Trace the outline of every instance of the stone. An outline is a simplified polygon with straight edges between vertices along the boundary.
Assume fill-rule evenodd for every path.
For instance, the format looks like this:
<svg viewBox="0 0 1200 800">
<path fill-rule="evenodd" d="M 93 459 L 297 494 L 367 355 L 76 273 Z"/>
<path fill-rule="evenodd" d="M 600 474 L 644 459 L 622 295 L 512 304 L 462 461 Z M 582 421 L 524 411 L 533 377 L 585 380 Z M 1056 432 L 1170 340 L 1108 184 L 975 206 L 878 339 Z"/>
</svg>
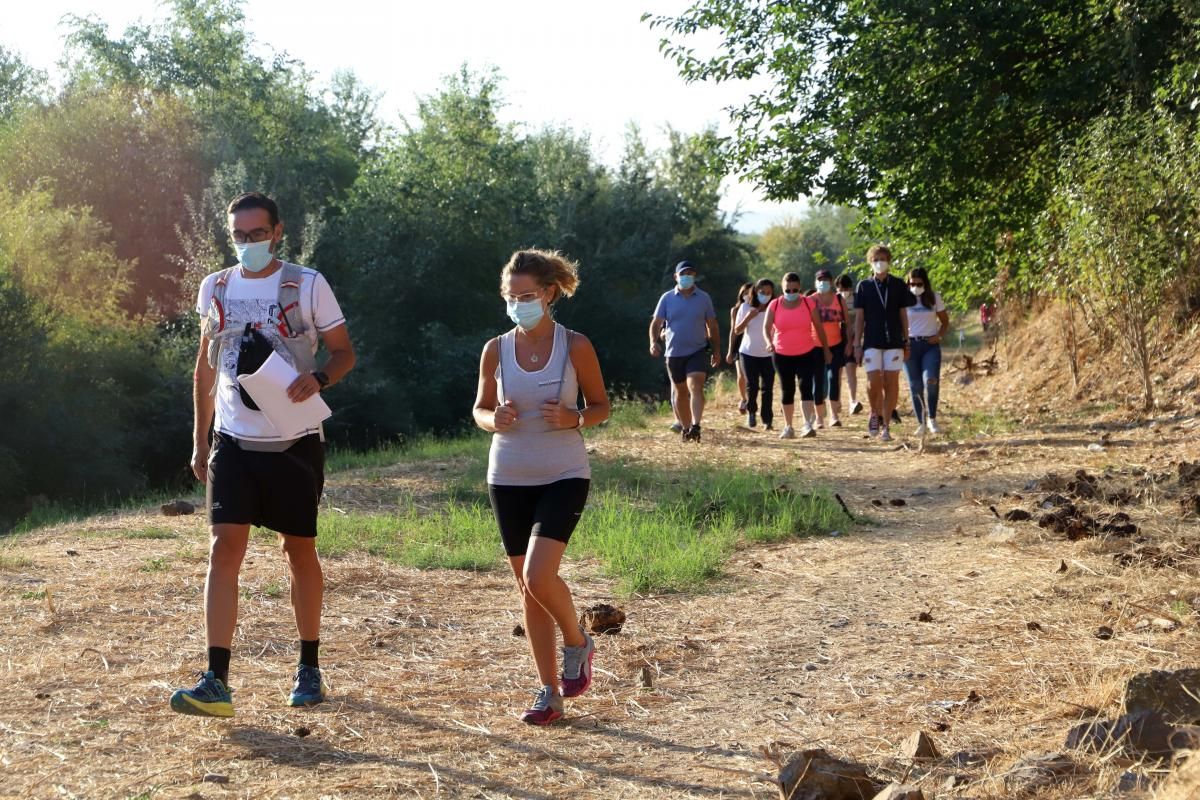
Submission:
<svg viewBox="0 0 1200 800">
<path fill-rule="evenodd" d="M 904 741 L 901 750 L 903 756 L 910 759 L 934 759 L 940 757 L 940 753 L 931 737 L 923 731 L 917 730 Z"/>
<path fill-rule="evenodd" d="M 202 782 L 207 783 L 228 784 L 230 779 L 226 775 L 214 773 L 207 773 L 202 777 Z"/>
<path fill-rule="evenodd" d="M 512 632 L 513 637 L 524 637 L 526 633 L 524 627 L 519 623 L 514 625 Z"/>
<path fill-rule="evenodd" d="M 1200 724 L 1200 669 L 1184 669 L 1173 671 L 1153 671 L 1136 675 L 1127 682 L 1123 706 L 1126 714 L 1152 710 L 1161 711 L 1165 720 L 1171 724 L 1188 725 Z"/>
<path fill-rule="evenodd" d="M 1105 641 L 1113 639 L 1114 634 L 1113 629 L 1109 626 L 1099 626 L 1094 633 L 1095 638 Z"/>
<path fill-rule="evenodd" d="M 1023 756 L 1016 764 L 1003 775 L 1004 788 L 1011 794 L 1032 793 L 1073 775 L 1078 769 L 1076 762 L 1069 756 L 1058 753 L 1042 753 Z"/>
<path fill-rule="evenodd" d="M 159 507 L 163 516 L 171 516 L 190 515 L 195 513 L 195 506 L 184 500 L 178 499 L 169 503 L 163 504 Z"/>
<path fill-rule="evenodd" d="M 620 633 L 626 618 L 625 611 L 609 604 L 596 604 L 585 609 L 579 619 L 580 625 L 593 633 L 613 634 Z"/>
<path fill-rule="evenodd" d="M 823 749 L 810 749 L 793 754 L 780 771 L 778 779 L 781 800 L 861 800 L 868 797 L 874 797 L 885 787 L 884 783 L 871 777 L 861 764 L 845 761 L 832 756 Z"/>
<path fill-rule="evenodd" d="M 1122 773 L 1118 781 L 1117 788 L 1119 792 L 1127 793 L 1144 792 L 1150 790 L 1153 784 L 1149 777 L 1143 774 L 1127 770 Z"/>
<path fill-rule="evenodd" d="M 925 800 L 925 796 L 919 788 L 897 784 L 891 784 L 873 798 L 873 800 Z"/>
<path fill-rule="evenodd" d="M 1028 521 L 1032 519 L 1032 514 L 1028 511 L 1023 509 L 1016 508 L 1009 510 L 1004 516 L 1005 521 Z"/>
<path fill-rule="evenodd" d="M 1111 722 L 1104 720 L 1095 720 L 1075 725 L 1068 731 L 1064 745 L 1069 749 L 1087 752 L 1099 752 L 1104 750 L 1110 739 L 1110 732 Z"/>
</svg>

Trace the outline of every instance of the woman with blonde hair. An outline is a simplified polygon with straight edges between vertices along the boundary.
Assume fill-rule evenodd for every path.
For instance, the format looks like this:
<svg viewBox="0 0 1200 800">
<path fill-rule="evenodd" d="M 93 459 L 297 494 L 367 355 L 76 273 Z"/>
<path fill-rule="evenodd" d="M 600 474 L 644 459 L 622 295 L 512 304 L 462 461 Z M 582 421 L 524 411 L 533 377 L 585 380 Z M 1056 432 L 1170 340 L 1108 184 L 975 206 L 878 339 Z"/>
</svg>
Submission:
<svg viewBox="0 0 1200 800">
<path fill-rule="evenodd" d="M 607 420 L 610 408 L 596 352 L 586 336 L 570 331 L 552 319 L 551 310 L 559 299 L 573 295 L 579 283 L 577 265 L 556 251 L 520 250 L 502 268 L 500 294 L 516 327 L 486 343 L 482 353 L 473 416 L 478 427 L 493 433 L 488 469 L 489 495 L 502 540 L 521 595 L 528 641 L 540 684 L 531 707 L 521 715 L 524 722 L 545 726 L 563 715 L 563 698 L 580 695 L 591 685 L 594 642 L 580 626 L 569 588 L 558 574 L 561 558 L 586 504 L 590 483 L 590 468 L 581 429 Z M 556 673 L 556 645 L 560 632 L 563 640 L 561 673 Z M 581 391 L 584 405 L 576 405 Z"/>
</svg>

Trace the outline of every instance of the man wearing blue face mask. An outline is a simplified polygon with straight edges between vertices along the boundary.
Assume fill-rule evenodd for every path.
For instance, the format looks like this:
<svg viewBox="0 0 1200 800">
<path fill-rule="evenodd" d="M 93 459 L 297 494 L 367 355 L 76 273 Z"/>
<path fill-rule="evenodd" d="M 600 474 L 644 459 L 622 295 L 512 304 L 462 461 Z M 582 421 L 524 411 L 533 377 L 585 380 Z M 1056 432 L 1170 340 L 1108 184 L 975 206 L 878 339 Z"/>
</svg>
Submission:
<svg viewBox="0 0 1200 800">
<path fill-rule="evenodd" d="M 196 307 L 202 318 L 202 333 L 194 376 L 194 449 L 190 466 L 197 479 L 205 483 L 212 545 L 205 587 L 205 626 L 209 665 L 194 688 L 175 691 L 170 700 L 171 709 L 188 715 L 230 717 L 234 715 L 228 673 L 238 605 L 238 577 L 252 524 L 276 531 L 291 574 L 291 598 L 300 640 L 299 664 L 288 704 L 296 707 L 322 702 L 326 692 L 318 664 L 319 627 L 323 597 L 323 576 L 315 547 L 317 510 L 323 487 L 324 443 L 320 426 L 298 430 L 279 430 L 242 391 L 236 375 L 254 371 L 257 365 L 245 363 L 249 352 L 259 361 L 274 350 L 299 373 L 286 392 L 293 402 L 302 402 L 345 377 L 355 364 L 355 356 L 342 313 L 327 280 L 315 270 L 279 260 L 278 254 L 283 228 L 276 203 L 256 191 L 237 196 L 228 207 L 229 230 L 239 265 L 210 274 L 202 283 Z M 331 355 L 319 370 L 315 358 L 319 338 Z"/>
<path fill-rule="evenodd" d="M 676 288 L 663 294 L 658 301 L 649 330 L 650 354 L 656 358 L 664 354 L 659 342 L 661 332 L 666 325 L 666 362 L 669 378 L 675 389 L 675 413 L 682 427 L 682 440 L 699 442 L 701 437 L 701 421 L 705 400 L 703 392 L 709 366 L 716 368 L 720 362 L 720 340 L 715 311 L 710 295 L 695 286 L 697 271 L 689 261 L 681 261 L 675 268 Z"/>
</svg>

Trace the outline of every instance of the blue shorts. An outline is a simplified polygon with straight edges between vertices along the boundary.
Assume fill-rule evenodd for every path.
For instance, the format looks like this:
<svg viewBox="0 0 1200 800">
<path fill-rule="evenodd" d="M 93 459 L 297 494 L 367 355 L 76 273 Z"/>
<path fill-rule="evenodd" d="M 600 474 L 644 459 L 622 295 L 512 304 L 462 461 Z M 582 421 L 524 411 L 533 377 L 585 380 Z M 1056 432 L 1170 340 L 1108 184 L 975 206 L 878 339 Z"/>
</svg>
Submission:
<svg viewBox="0 0 1200 800">
<path fill-rule="evenodd" d="M 710 360 L 707 349 L 702 349 L 688 356 L 669 356 L 665 359 L 670 380 L 675 384 L 685 383 L 688 375 L 699 373 L 707 376 Z"/>
</svg>

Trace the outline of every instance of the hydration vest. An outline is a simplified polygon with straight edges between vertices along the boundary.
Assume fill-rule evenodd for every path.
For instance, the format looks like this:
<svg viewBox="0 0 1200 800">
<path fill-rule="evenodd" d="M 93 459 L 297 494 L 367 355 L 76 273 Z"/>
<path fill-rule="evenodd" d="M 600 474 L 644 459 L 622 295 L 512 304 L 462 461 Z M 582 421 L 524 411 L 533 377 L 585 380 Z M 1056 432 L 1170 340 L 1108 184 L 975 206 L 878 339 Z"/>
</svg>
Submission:
<svg viewBox="0 0 1200 800">
<path fill-rule="evenodd" d="M 317 339 L 315 330 L 305 325 L 301 311 L 300 296 L 303 267 L 283 261 L 277 300 L 278 319 L 273 321 L 277 336 L 285 346 L 284 357 L 299 374 L 311 373 L 317 369 L 314 352 Z M 226 346 L 237 346 L 242 330 L 228 326 L 225 310 L 225 298 L 230 277 L 237 267 L 233 266 L 218 273 L 207 315 L 202 321 L 202 333 L 209 341 L 207 357 L 211 367 L 219 369 L 221 353 Z M 214 381 L 212 393 L 216 392 L 217 381 Z"/>
</svg>

